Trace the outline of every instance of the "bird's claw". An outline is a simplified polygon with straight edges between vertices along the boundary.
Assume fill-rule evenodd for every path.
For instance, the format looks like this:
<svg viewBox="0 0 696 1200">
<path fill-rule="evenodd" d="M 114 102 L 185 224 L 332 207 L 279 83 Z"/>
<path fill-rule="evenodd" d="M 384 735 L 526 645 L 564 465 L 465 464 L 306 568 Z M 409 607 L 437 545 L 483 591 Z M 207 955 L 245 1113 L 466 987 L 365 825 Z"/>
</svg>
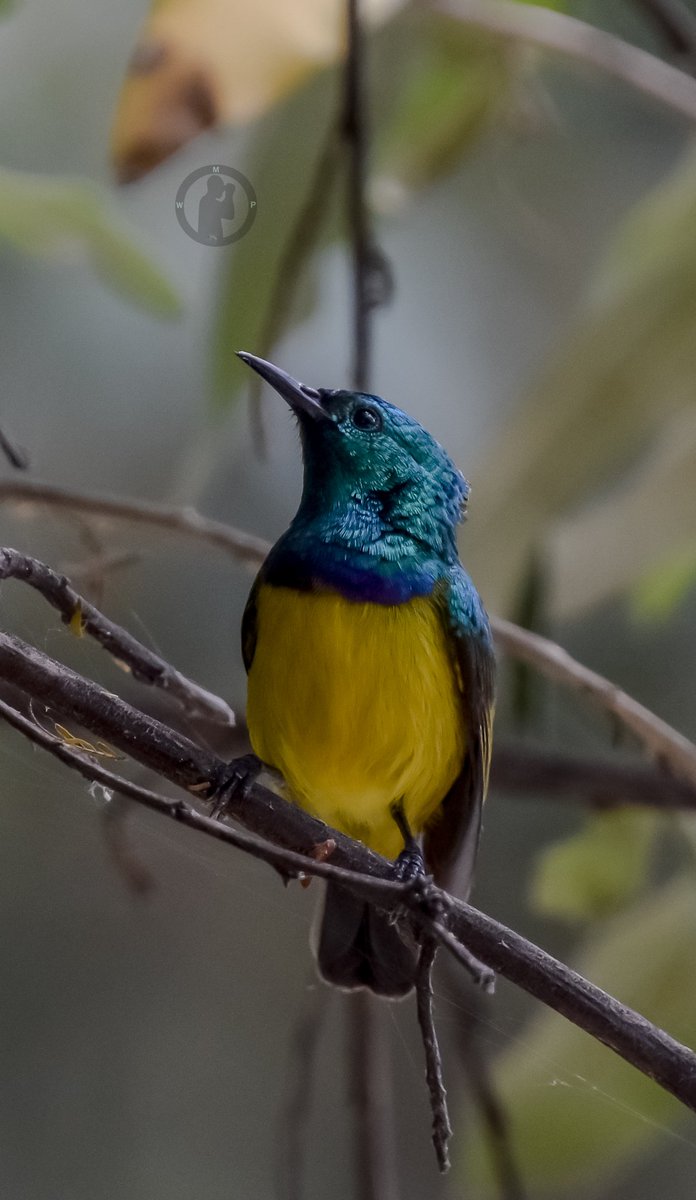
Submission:
<svg viewBox="0 0 696 1200">
<path fill-rule="evenodd" d="M 210 815 L 212 819 L 217 820 L 224 816 L 233 798 L 246 799 L 263 766 L 261 760 L 252 753 L 248 753 L 229 762 L 221 773 L 210 798 L 214 802 Z"/>
<path fill-rule="evenodd" d="M 423 854 L 419 846 L 415 843 L 403 849 L 394 863 L 394 878 L 399 882 L 409 883 L 427 876 Z"/>
</svg>

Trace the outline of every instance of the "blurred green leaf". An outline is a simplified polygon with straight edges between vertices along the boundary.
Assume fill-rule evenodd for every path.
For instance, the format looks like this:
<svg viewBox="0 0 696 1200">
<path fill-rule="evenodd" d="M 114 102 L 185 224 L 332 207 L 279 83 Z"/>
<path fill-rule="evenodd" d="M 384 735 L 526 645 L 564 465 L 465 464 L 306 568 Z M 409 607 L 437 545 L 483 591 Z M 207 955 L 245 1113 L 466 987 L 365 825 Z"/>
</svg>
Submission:
<svg viewBox="0 0 696 1200">
<path fill-rule="evenodd" d="M 696 543 L 691 542 L 665 560 L 661 561 L 639 581 L 632 593 L 632 611 L 635 618 L 642 621 L 663 621 L 668 619 L 690 590 L 696 583 Z"/>
<path fill-rule="evenodd" d="M 506 101 L 518 56 L 514 49 L 495 37 L 469 29 L 455 21 L 435 16 L 421 22 L 421 38 L 412 46 L 409 58 L 410 72 L 404 80 L 394 103 L 394 112 L 378 139 L 376 154 L 379 166 L 373 188 L 377 204 L 391 196 L 426 184 L 450 168 Z"/>
<path fill-rule="evenodd" d="M 550 520 L 580 501 L 590 501 L 608 477 L 621 471 L 670 416 L 688 407 L 693 412 L 696 367 L 696 158 L 691 157 L 669 180 L 634 209 L 620 231 L 576 327 L 537 388 L 521 404 L 493 448 L 490 462 L 476 477 L 477 521 L 467 537 L 472 572 L 480 569 L 487 580 L 489 601 L 499 607 L 507 606 L 531 547 Z M 629 539 L 639 544 L 643 529 L 636 518 Z M 686 497 L 674 494 L 673 504 L 684 508 Z M 609 523 L 613 518 L 607 511 L 601 519 Z"/>
<path fill-rule="evenodd" d="M 591 815 L 580 832 L 545 849 L 539 857 L 530 889 L 530 901 L 534 909 L 545 914 L 575 920 L 582 920 L 607 916 L 630 901 L 646 882 L 649 855 L 658 821 L 654 813 L 634 809 L 622 808 Z"/>
<path fill-rule="evenodd" d="M 665 1130 L 677 1129 L 689 1115 L 676 1099 L 610 1051 L 556 1014 L 542 1009 L 523 1035 L 494 1063 L 494 1080 L 509 1119 L 515 1154 L 529 1195 L 557 1199 L 572 1187 L 581 1195 L 596 1187 L 609 1196 L 612 1182 L 630 1164 L 648 1155 Z M 575 966 L 583 974 L 690 1046 L 696 1041 L 696 1006 L 694 1002 L 694 965 L 696 953 L 695 886 L 693 875 L 685 875 L 609 922 L 599 939 L 591 941 Z M 489 1172 L 484 1141 L 478 1128 L 472 1128 L 458 1159 L 471 1194 L 485 1200 L 499 1195 Z"/>
<path fill-rule="evenodd" d="M 110 212 L 107 196 L 88 181 L 0 170 L 0 237 L 26 253 L 58 262 L 87 260 L 104 282 L 128 300 L 162 317 L 176 317 L 181 311 L 180 299 L 172 286 L 150 260 L 135 244 L 132 236 Z"/>
<path fill-rule="evenodd" d="M 410 31 L 410 40 L 393 64 L 394 94 L 381 109 L 374 156 L 377 166 L 370 192 L 377 209 L 391 214 L 413 190 L 428 184 L 454 167 L 493 120 L 507 114 L 514 100 L 517 84 L 530 62 L 529 50 L 500 37 L 467 26 L 458 21 L 426 11 L 407 12 L 399 24 Z M 559 10 L 568 7 L 559 0 L 541 5 Z"/>
</svg>

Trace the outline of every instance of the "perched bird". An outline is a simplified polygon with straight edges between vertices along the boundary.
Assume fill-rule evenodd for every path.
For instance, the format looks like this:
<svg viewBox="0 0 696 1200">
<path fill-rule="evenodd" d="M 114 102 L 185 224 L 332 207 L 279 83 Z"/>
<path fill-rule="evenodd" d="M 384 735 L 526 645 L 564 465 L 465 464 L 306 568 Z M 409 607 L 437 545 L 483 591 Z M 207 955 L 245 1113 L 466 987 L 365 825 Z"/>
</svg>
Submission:
<svg viewBox="0 0 696 1200">
<path fill-rule="evenodd" d="M 304 486 L 298 512 L 264 563 L 253 586 L 243 618 L 242 643 L 248 678 L 248 727 L 255 756 L 282 774 L 288 797 L 299 806 L 395 862 L 401 876 L 424 869 L 423 862 L 444 883 L 456 864 L 462 891 L 468 891 L 478 842 L 490 757 L 494 662 L 489 623 L 479 596 L 458 558 L 456 531 L 466 506 L 469 487 L 444 450 L 418 422 L 378 396 L 349 391 L 309 388 L 261 358 L 242 352 L 238 355 L 286 400 L 299 421 L 304 463 Z M 342 988 L 366 987 L 385 996 L 404 996 L 415 983 L 416 952 L 384 914 L 329 883 L 317 951 L 319 970 L 326 980 Z M 423 856 L 414 837 L 423 833 Z"/>
</svg>

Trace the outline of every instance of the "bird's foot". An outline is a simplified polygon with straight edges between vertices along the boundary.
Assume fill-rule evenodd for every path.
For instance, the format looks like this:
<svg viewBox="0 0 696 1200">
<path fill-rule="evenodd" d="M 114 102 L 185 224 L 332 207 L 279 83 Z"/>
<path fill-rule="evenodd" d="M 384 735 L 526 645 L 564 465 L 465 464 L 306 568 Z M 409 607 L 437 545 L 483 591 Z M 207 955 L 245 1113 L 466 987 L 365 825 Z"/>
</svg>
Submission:
<svg viewBox="0 0 696 1200">
<path fill-rule="evenodd" d="M 413 882 L 426 876 L 426 869 L 423 853 L 420 845 L 412 833 L 404 812 L 402 802 L 397 802 L 391 805 L 391 814 L 401 833 L 404 840 L 404 848 L 399 855 L 394 864 L 394 878 L 400 882 Z"/>
<path fill-rule="evenodd" d="M 222 771 L 209 798 L 213 801 L 213 806 L 210 814 L 211 818 L 217 820 L 224 816 L 233 798 L 245 799 L 248 795 L 263 767 L 261 760 L 253 752 L 231 760 Z"/>
<path fill-rule="evenodd" d="M 423 854 L 419 845 L 415 841 L 413 846 L 406 847 L 399 855 L 393 865 L 394 877 L 398 882 L 413 882 L 426 876 L 426 869 Z"/>
</svg>

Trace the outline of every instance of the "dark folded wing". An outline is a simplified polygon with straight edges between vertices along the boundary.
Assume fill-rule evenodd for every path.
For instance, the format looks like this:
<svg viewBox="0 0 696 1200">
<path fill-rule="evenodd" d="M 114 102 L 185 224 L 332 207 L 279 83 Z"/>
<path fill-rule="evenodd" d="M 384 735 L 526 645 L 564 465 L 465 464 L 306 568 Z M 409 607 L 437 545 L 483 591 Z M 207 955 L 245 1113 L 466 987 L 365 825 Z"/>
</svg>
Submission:
<svg viewBox="0 0 696 1200">
<path fill-rule="evenodd" d="M 491 736 L 494 700 L 495 661 L 488 621 L 479 597 L 465 573 L 459 569 L 442 595 L 443 615 L 449 630 L 454 661 L 461 693 L 462 717 L 467 737 L 465 757 L 459 774 L 425 833 L 424 848 L 426 861 L 438 883 L 465 897 L 470 890 L 480 835 L 483 804 L 487 788 L 491 755 Z"/>
<path fill-rule="evenodd" d="M 258 574 L 251 590 L 245 608 L 242 620 L 241 631 L 242 657 L 247 674 L 251 668 L 256 647 L 258 627 L 257 612 L 257 598 L 261 580 L 261 573 Z"/>
</svg>

